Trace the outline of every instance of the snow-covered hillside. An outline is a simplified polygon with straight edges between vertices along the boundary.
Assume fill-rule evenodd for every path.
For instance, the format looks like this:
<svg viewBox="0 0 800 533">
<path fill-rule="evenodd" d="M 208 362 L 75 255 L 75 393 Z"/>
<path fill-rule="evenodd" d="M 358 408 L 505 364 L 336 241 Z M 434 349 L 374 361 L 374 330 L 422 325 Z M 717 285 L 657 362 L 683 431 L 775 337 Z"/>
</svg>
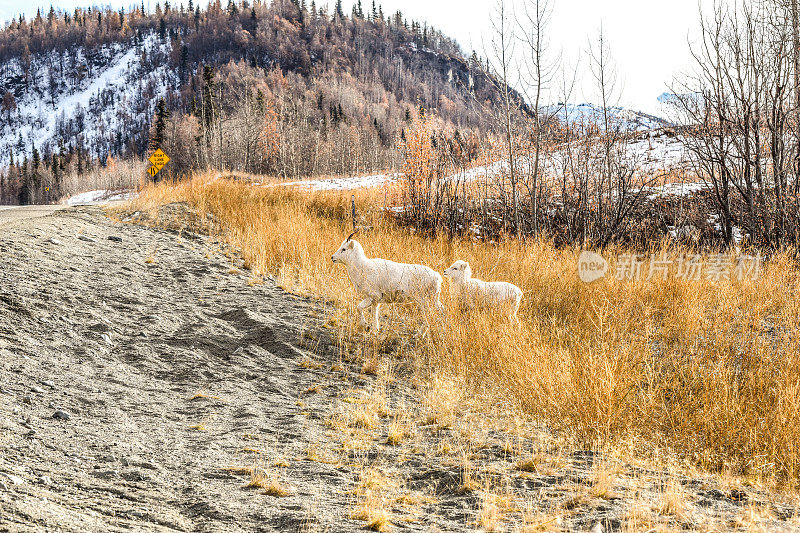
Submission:
<svg viewBox="0 0 800 533">
<path fill-rule="evenodd" d="M 0 65 L 0 94 L 10 91 L 16 99 L 16 110 L 0 118 L 0 167 L 8 164 L 12 153 L 17 161 L 31 156 L 34 146 L 42 155 L 62 150 L 55 138 L 64 139 L 63 149 L 80 148 L 92 156 L 103 159 L 108 155 L 124 153 L 127 144 L 145 141 L 158 97 L 176 89 L 178 82 L 177 74 L 167 67 L 171 45 L 152 33 L 135 43 L 118 43 L 87 52 L 83 49 L 32 57 L 28 68 L 19 58 Z"/>
<path fill-rule="evenodd" d="M 680 138 L 667 135 L 662 132 L 653 131 L 649 134 L 630 141 L 625 146 L 623 158 L 642 175 L 654 176 L 676 170 L 689 168 L 690 159 Z M 290 186 L 312 191 L 345 191 L 381 187 L 395 182 L 401 179 L 403 175 L 396 173 L 381 174 L 322 180 L 305 180 L 284 182 L 268 186 Z M 476 166 L 450 175 L 447 180 L 462 182 L 471 182 L 477 180 L 492 179 L 502 174 L 508 167 L 507 163 L 501 160 L 485 165 Z M 546 175 L 557 176 L 564 164 L 565 152 L 561 150 L 544 157 L 542 164 Z M 686 191 L 677 189 L 675 184 L 653 189 L 653 194 L 682 194 Z M 531 162 L 523 156 L 519 161 L 520 167 L 524 169 Z M 689 192 L 697 192 L 694 184 Z"/>
<path fill-rule="evenodd" d="M 568 120 L 570 125 L 581 128 L 586 128 L 590 125 L 596 125 L 602 129 L 603 121 L 602 108 L 593 104 L 584 103 L 582 104 L 557 104 L 541 107 L 543 113 L 548 116 L 552 116 L 563 123 Z M 609 117 L 612 127 L 618 127 L 624 131 L 631 132 L 643 132 L 665 127 L 671 125 L 664 118 L 616 106 L 610 109 Z"/>
</svg>

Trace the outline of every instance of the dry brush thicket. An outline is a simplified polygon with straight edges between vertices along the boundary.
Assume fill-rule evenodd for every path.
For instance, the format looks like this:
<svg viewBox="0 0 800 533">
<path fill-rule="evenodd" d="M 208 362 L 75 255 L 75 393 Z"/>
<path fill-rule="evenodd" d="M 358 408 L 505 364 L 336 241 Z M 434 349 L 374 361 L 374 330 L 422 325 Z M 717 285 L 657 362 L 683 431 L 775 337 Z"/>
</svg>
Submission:
<svg viewBox="0 0 800 533">
<path fill-rule="evenodd" d="M 419 121 L 403 143 L 406 176 L 410 178 L 402 220 L 425 230 L 464 234 L 470 232 L 494 239 L 499 235 L 544 236 L 561 245 L 607 246 L 613 242 L 646 249 L 674 227 L 696 227 L 702 244 L 719 247 L 734 244 L 776 249 L 797 244 L 800 230 L 800 37 L 796 0 L 760 0 L 751 2 L 719 2 L 701 16 L 702 38 L 693 48 L 694 65 L 690 74 L 681 77 L 667 103 L 676 126 L 663 132 L 681 142 L 688 155 L 683 165 L 657 173 L 640 166 L 642 154 L 627 148 L 640 136 L 614 106 L 621 95 L 609 43 L 602 31 L 592 43 L 584 74 L 592 79 L 599 102 L 593 117 L 576 123 L 565 106 L 538 107 L 536 114 L 519 113 L 518 101 L 501 97 L 500 105 L 489 111 L 494 133 L 487 138 L 485 160 L 494 163 L 490 179 L 476 183 L 448 151 L 446 144 L 436 142 L 436 128 Z M 569 103 L 575 78 L 554 73 L 554 59 L 547 54 L 547 22 L 550 8 L 544 0 L 524 1 L 526 21 L 517 27 L 510 22 L 508 1 L 499 0 L 493 21 L 495 32 L 489 62 L 502 97 L 509 84 L 521 86 L 528 100 L 538 102 L 544 89 Z M 653 186 L 675 181 L 701 183 L 704 187 L 690 198 L 653 195 Z M 514 52 L 525 57 L 523 75 L 513 80 Z"/>
<path fill-rule="evenodd" d="M 753 2 L 715 3 L 711 12 L 701 18 L 702 38 L 693 50 L 696 66 L 693 73 L 679 83 L 679 90 L 672 103 L 678 120 L 688 125 L 685 144 L 692 156 L 695 171 L 708 185 L 724 242 L 732 242 L 735 225 L 741 227 L 747 239 L 759 245 L 776 247 L 787 244 L 797 244 L 800 236 L 800 179 L 800 32 L 798 17 L 798 2 L 794 0 L 764 0 Z"/>
</svg>

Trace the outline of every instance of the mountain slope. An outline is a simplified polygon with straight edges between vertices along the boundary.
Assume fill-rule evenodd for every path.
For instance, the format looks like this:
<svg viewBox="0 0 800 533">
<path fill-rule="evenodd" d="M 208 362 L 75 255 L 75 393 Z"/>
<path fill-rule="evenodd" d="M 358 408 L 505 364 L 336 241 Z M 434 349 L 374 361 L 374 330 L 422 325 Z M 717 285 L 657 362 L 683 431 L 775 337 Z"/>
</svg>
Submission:
<svg viewBox="0 0 800 533">
<path fill-rule="evenodd" d="M 248 5 L 231 3 L 223 10 L 217 1 L 204 10 L 188 10 L 157 6 L 155 13 L 86 9 L 68 13 L 52 11 L 46 17 L 38 16 L 32 21 L 15 20 L 0 32 L 0 95 L 12 102 L 0 115 L 0 168 L 23 157 L 34 158 L 34 147 L 44 159 L 55 153 L 82 153 L 86 163 L 109 156 L 145 153 L 157 102 L 164 97 L 169 111 L 196 115 L 205 127 L 202 105 L 209 80 L 203 77 L 206 67 L 212 67 L 218 92 L 206 95 L 217 99 L 215 113 L 242 106 L 243 94 L 238 82 L 258 90 L 277 108 L 277 97 L 290 85 L 293 99 L 314 99 L 320 115 L 307 118 L 328 124 L 363 122 L 374 127 L 383 147 L 392 146 L 408 118 L 408 111 L 420 106 L 437 112 L 438 117 L 455 128 L 485 130 L 486 120 L 472 103 L 474 97 L 490 106 L 496 99 L 495 83 L 477 62 L 466 60 L 455 43 L 436 30 L 404 18 L 399 12 L 387 18 L 378 7 L 374 13 L 333 14 L 294 2 Z M 222 79 L 229 74 L 236 76 L 249 67 L 244 79 Z"/>
<path fill-rule="evenodd" d="M 0 141 L 0 166 L 8 164 L 13 153 L 19 158 L 32 156 L 33 148 L 43 154 L 60 151 L 62 147 L 86 151 L 89 156 L 98 158 L 143 146 L 146 141 L 157 98 L 165 96 L 169 87 L 177 84 L 177 75 L 168 65 L 170 44 L 150 33 L 140 43 L 114 43 L 92 51 L 80 46 L 74 54 L 53 52 L 31 59 L 27 82 L 23 62 L 15 58 L 4 65 L 7 76 L 2 92 L 9 91 L 16 95 L 16 111 L 7 115 Z M 66 70 L 57 68 L 65 63 L 69 65 Z M 81 73 L 74 77 L 70 72 Z"/>
</svg>

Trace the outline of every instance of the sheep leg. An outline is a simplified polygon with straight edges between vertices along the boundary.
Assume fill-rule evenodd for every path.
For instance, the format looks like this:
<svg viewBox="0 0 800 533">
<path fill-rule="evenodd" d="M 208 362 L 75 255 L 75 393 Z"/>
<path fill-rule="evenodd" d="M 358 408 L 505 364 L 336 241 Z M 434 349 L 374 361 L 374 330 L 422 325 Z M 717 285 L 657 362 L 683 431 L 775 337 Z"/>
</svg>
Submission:
<svg viewBox="0 0 800 533">
<path fill-rule="evenodd" d="M 517 315 L 520 306 L 520 302 L 521 301 L 517 300 L 512 308 L 512 311 L 509 317 L 511 319 L 518 325 L 520 324 L 520 321 Z"/>
<path fill-rule="evenodd" d="M 444 307 L 440 299 L 440 293 L 438 292 L 437 291 L 435 301 L 435 305 L 436 309 L 440 312 L 444 312 Z"/>
<path fill-rule="evenodd" d="M 358 304 L 357 308 L 359 309 L 361 317 L 361 326 L 368 328 L 369 324 L 366 319 L 366 310 L 373 306 L 375 302 L 371 297 L 367 297 Z"/>
<path fill-rule="evenodd" d="M 431 308 L 432 301 L 428 298 L 419 298 L 414 300 L 419 309 L 421 315 L 425 322 L 425 328 L 422 334 L 422 338 L 428 337 L 430 330 L 430 324 L 428 318 L 428 313 Z M 439 308 L 437 304 L 437 309 Z"/>
<path fill-rule="evenodd" d="M 380 303 L 376 302 L 375 302 L 373 306 L 373 316 L 375 333 L 377 334 L 379 330 L 379 313 Z"/>
</svg>

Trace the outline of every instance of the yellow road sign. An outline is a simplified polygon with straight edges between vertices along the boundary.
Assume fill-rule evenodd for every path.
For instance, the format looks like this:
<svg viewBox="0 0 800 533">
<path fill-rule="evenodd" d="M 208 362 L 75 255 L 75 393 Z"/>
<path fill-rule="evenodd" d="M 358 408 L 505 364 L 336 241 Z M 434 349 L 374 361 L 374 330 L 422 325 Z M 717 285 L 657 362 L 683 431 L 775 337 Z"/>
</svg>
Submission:
<svg viewBox="0 0 800 533">
<path fill-rule="evenodd" d="M 154 166 L 150 166 L 147 171 L 148 173 L 151 177 L 155 177 L 156 175 L 159 171 L 159 169 Z"/>
<path fill-rule="evenodd" d="M 149 160 L 155 168 L 159 171 L 168 163 L 170 159 L 162 149 L 158 148 L 149 158 Z"/>
</svg>

